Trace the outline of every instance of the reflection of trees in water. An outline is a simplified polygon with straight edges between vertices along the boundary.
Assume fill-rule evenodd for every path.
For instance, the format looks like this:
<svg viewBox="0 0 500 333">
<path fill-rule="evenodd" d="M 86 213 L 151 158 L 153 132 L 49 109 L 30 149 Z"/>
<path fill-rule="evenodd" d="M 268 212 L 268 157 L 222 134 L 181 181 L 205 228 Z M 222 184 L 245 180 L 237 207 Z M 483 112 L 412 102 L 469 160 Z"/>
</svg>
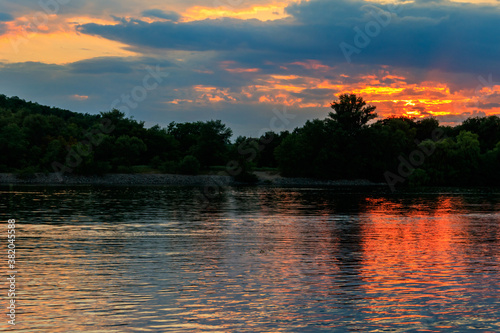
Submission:
<svg viewBox="0 0 500 333">
<path fill-rule="evenodd" d="M 401 309 L 418 310 L 424 303 L 430 315 L 450 310 L 468 312 L 472 307 L 457 310 L 456 304 L 467 304 L 469 296 L 484 309 L 498 293 L 498 212 L 500 197 L 496 193 L 464 192 L 387 194 L 375 189 L 297 189 L 253 187 L 223 188 L 207 207 L 199 204 L 199 194 L 202 189 L 194 187 L 129 187 L 40 188 L 9 196 L 2 204 L 26 220 L 27 226 L 42 234 L 22 240 L 24 250 L 31 249 L 54 257 L 30 258 L 24 267 L 26 274 L 39 266 L 38 278 L 44 277 L 43 271 L 58 273 L 52 280 L 68 282 L 65 291 L 72 295 L 74 282 L 80 290 L 97 286 L 109 294 L 100 297 L 100 309 L 119 308 L 120 304 L 149 310 L 156 316 L 184 322 L 214 324 L 211 318 L 225 318 L 225 324 L 261 322 L 291 322 L 311 314 L 324 321 L 359 322 L 370 316 L 382 316 L 377 310 L 382 305 L 391 315 L 398 316 Z M 50 238 L 51 233 L 61 235 L 64 229 L 66 238 Z M 34 228 L 38 223 L 47 228 Z M 107 299 L 117 301 L 109 305 Z M 257 306 L 261 312 L 252 311 Z M 461 285 L 464 280 L 469 286 Z"/>
</svg>

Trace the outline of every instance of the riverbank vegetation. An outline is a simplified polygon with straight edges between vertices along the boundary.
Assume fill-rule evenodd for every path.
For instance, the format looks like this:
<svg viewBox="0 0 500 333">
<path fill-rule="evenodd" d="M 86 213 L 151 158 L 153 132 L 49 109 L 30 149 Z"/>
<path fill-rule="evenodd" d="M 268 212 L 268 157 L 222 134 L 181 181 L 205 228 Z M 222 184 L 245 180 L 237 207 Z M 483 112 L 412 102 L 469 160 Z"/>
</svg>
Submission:
<svg viewBox="0 0 500 333">
<path fill-rule="evenodd" d="M 259 138 L 238 137 L 231 143 L 232 131 L 219 120 L 178 123 L 173 122 L 164 128 L 157 125 L 146 129 L 144 122 L 128 118 L 122 112 L 115 110 L 94 115 L 78 113 L 28 102 L 15 97 L 0 96 L 0 172 L 13 172 L 23 176 L 39 172 L 57 172 L 92 175 L 110 173 L 156 172 L 163 173 L 196 174 L 219 170 L 242 181 L 251 182 L 256 179 L 251 172 L 257 168 L 264 170 L 278 170 L 284 177 L 306 177 L 322 179 L 364 179 L 392 184 L 465 186 L 470 185 L 488 186 L 500 184 L 500 118 L 496 116 L 470 118 L 455 127 L 443 126 L 434 118 L 416 119 L 401 117 L 377 119 L 374 106 L 366 105 L 362 98 L 348 94 L 340 96 L 338 101 L 332 103 L 332 110 L 325 119 L 311 119 L 302 127 L 279 133 L 268 132 Z"/>
</svg>

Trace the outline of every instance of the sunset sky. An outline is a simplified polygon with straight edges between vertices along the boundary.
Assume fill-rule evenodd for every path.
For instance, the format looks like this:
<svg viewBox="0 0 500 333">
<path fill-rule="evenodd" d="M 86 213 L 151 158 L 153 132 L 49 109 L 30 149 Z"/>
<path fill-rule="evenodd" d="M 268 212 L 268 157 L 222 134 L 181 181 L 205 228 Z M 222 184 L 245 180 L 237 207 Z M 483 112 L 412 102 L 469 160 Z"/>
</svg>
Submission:
<svg viewBox="0 0 500 333">
<path fill-rule="evenodd" d="M 0 4 L 0 93 L 80 112 L 96 113 L 118 108 L 149 126 L 159 123 L 220 119 L 238 134 L 255 136 L 270 123 L 277 109 L 294 117 L 286 127 L 290 129 L 303 124 L 306 119 L 326 117 L 329 104 L 339 93 L 350 92 L 358 94 L 377 107 L 378 116 L 405 115 L 416 117 L 435 116 L 443 123 L 453 124 L 468 117 L 500 113 L 500 0 L 461 1 L 317 0 L 302 1 L 288 0 L 146 0 L 142 1 L 122 0 L 3 0 Z"/>
</svg>

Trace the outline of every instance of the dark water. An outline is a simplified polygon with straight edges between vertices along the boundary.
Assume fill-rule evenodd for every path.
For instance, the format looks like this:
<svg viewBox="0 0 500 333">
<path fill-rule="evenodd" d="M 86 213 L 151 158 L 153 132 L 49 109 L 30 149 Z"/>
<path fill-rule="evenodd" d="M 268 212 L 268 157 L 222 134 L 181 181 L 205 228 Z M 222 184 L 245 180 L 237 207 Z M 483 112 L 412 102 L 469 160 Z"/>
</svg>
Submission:
<svg viewBox="0 0 500 333">
<path fill-rule="evenodd" d="M 0 191 L 2 223 L 2 270 L 6 273 L 6 219 L 17 218 L 17 332 L 411 332 L 500 332 L 500 191 L 460 190 L 389 194 L 378 190 L 360 189 L 232 188 L 224 190 L 208 207 L 199 202 L 199 189 L 187 187 L 12 187 Z M 3 310 L 7 307 L 7 286 L 5 282 L 0 290 Z M 0 330 L 10 330 L 6 315 L 1 314 Z"/>
</svg>

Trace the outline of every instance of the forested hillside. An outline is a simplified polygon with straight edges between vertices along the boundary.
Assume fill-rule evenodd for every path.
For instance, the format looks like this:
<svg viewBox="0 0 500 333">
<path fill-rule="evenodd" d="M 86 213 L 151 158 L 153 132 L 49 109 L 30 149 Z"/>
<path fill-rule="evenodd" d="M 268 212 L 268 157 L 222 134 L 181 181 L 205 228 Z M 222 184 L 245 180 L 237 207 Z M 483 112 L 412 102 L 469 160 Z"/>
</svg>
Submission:
<svg viewBox="0 0 500 333">
<path fill-rule="evenodd" d="M 440 126 L 436 119 L 430 118 L 417 120 L 403 117 L 376 119 L 375 107 L 366 105 L 362 98 L 352 95 L 341 95 L 338 102 L 332 103 L 333 111 L 324 119 L 314 119 L 291 132 L 274 133 L 269 132 L 259 138 L 238 137 L 231 143 L 232 130 L 218 120 L 187 123 L 170 123 L 165 129 L 157 125 L 147 129 L 143 122 L 128 118 L 120 111 L 114 110 L 96 115 L 82 114 L 41 105 L 0 95 L 0 172 L 15 172 L 21 174 L 40 172 L 60 172 L 78 174 L 149 172 L 195 174 L 213 170 L 219 170 L 245 181 L 255 181 L 250 172 L 256 168 L 277 168 L 283 176 L 304 177 L 327 179 L 367 179 L 375 181 L 385 181 L 392 187 L 404 184 L 416 185 L 500 185 L 500 117 L 469 118 L 457 127 Z"/>
<path fill-rule="evenodd" d="M 69 172 L 79 174 L 98 174 L 110 172 L 131 172 L 153 168 L 163 172 L 195 173 L 214 165 L 223 165 L 229 157 L 231 130 L 219 121 L 198 122 L 181 124 L 172 123 L 166 128 L 155 126 L 146 129 L 143 122 L 127 118 L 121 111 L 114 110 L 96 115 L 82 114 L 23 101 L 17 97 L 9 98 L 0 94 L 0 147 L 2 154 L 0 158 L 0 172 Z"/>
</svg>

